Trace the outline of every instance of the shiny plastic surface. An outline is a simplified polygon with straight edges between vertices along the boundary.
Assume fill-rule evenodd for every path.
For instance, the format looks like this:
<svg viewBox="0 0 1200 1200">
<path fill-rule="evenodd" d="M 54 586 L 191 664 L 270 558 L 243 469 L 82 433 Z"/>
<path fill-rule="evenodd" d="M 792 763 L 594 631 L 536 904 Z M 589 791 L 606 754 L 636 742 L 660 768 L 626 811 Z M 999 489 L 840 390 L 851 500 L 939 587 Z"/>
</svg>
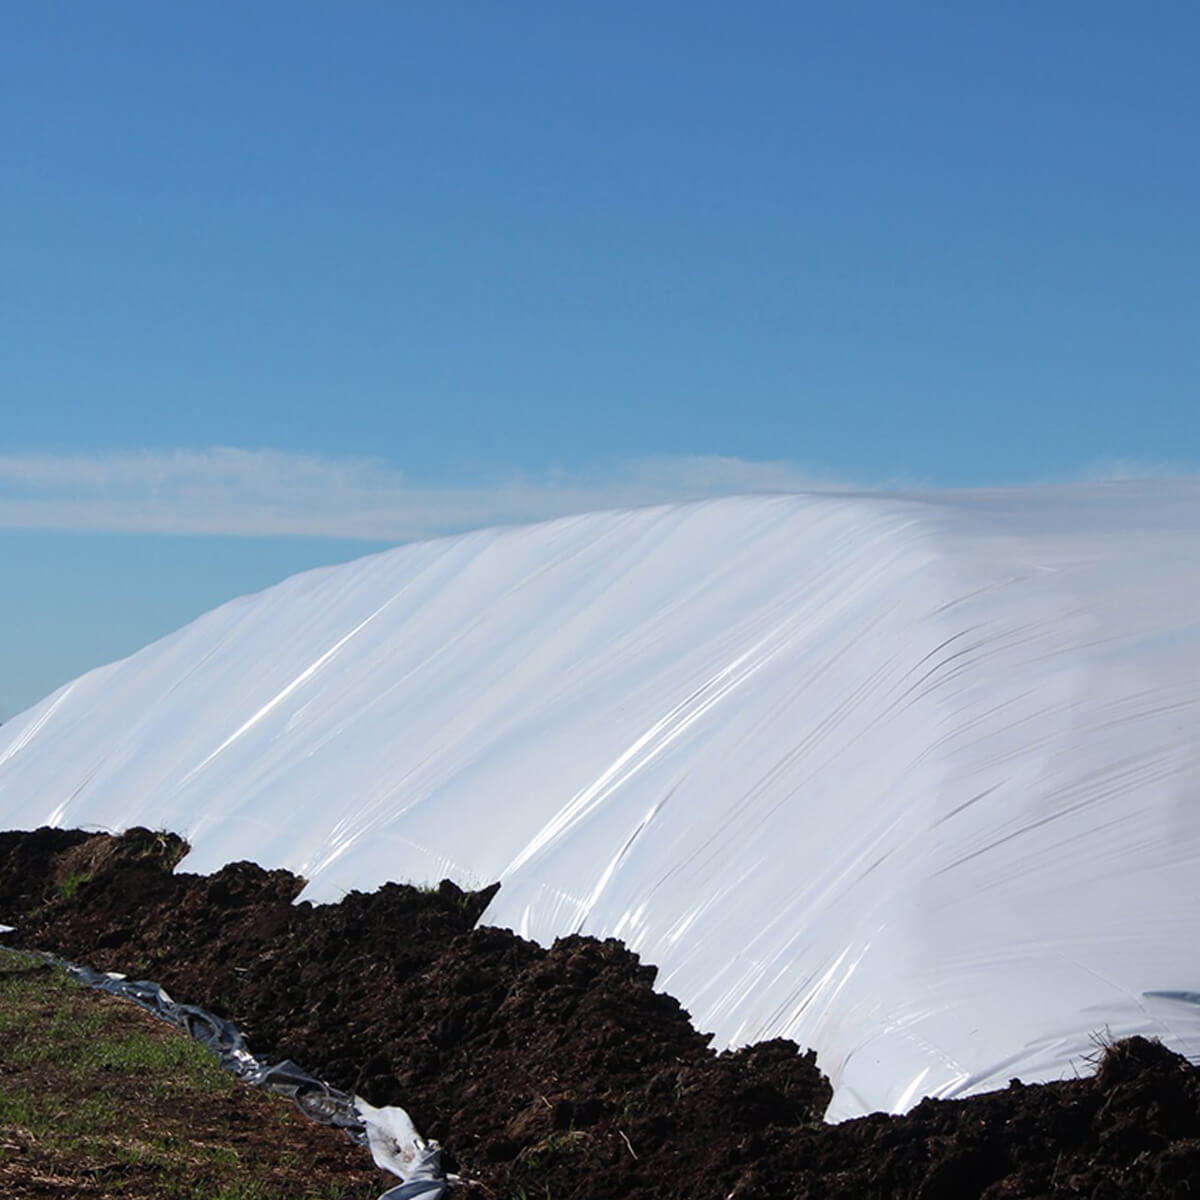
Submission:
<svg viewBox="0 0 1200 1200">
<path fill-rule="evenodd" d="M 0 826 L 167 827 L 193 844 L 183 869 L 206 871 L 242 857 L 301 872 L 315 901 L 396 879 L 504 885 L 484 918 L 545 942 L 570 930 L 625 939 L 722 1045 L 782 1035 L 815 1048 L 836 1089 L 830 1119 L 952 1095 L 1085 1070 L 1095 1033 L 1154 1035 L 1200 1059 L 1200 488 L 1198 480 L 916 496 L 769 496 L 586 516 L 423 543 L 294 579 L 222 607 L 128 659 L 88 674 L 0 728 Z"/>
</svg>

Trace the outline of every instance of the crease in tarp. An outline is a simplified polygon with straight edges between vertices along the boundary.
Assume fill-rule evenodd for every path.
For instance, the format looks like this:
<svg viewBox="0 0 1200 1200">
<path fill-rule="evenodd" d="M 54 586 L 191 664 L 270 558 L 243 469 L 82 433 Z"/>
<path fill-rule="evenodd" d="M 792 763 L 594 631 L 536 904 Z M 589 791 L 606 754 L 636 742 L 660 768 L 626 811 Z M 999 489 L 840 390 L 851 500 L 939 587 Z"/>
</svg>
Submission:
<svg viewBox="0 0 1200 1200">
<path fill-rule="evenodd" d="M 127 979 L 124 975 L 81 966 L 47 952 L 18 949 L 0 944 L 0 949 L 35 961 L 60 966 L 78 983 L 130 1001 L 181 1030 L 213 1053 L 223 1067 L 244 1083 L 290 1098 L 310 1120 L 341 1129 L 357 1144 L 368 1148 L 376 1165 L 401 1179 L 401 1183 L 383 1193 L 378 1200 L 440 1200 L 461 1179 L 442 1170 L 440 1143 L 420 1136 L 407 1112 L 399 1106 L 374 1107 L 356 1095 L 337 1089 L 287 1059 L 272 1064 L 251 1053 L 243 1034 L 229 1022 L 197 1006 L 177 1003 L 158 982 Z M 0 931 L 12 932 L 12 927 L 0 925 Z"/>
</svg>

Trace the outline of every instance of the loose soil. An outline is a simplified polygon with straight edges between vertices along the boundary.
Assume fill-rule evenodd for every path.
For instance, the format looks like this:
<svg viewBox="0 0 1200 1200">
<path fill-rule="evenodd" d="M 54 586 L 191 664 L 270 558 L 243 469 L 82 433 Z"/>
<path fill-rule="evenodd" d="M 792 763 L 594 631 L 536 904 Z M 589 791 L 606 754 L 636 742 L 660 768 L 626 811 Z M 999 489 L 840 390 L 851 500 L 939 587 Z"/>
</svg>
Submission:
<svg viewBox="0 0 1200 1200">
<path fill-rule="evenodd" d="M 467 894 L 448 882 L 429 892 L 390 883 L 371 895 L 352 893 L 336 906 L 294 904 L 303 882 L 289 873 L 237 862 L 208 877 L 171 872 L 185 847 L 175 837 L 136 829 L 119 838 L 47 829 L 0 835 L 0 919 L 19 927 L 7 941 L 162 983 L 176 998 L 206 1007 L 240 1025 L 256 1054 L 288 1058 L 377 1104 L 402 1103 L 423 1133 L 443 1141 L 449 1166 L 479 1181 L 490 1195 L 560 1200 L 727 1200 L 739 1197 L 951 1200 L 1050 1197 L 1200 1197 L 1200 1071 L 1156 1043 L 1135 1037 L 1098 1052 L 1096 1076 L 1051 1085 L 1020 1085 L 961 1101 L 925 1101 L 904 1117 L 876 1115 L 830 1127 L 820 1122 L 832 1092 L 811 1054 L 781 1039 L 717 1055 L 674 998 L 653 991 L 654 971 L 615 940 L 563 937 L 548 951 L 500 929 L 473 926 L 495 890 Z"/>
</svg>

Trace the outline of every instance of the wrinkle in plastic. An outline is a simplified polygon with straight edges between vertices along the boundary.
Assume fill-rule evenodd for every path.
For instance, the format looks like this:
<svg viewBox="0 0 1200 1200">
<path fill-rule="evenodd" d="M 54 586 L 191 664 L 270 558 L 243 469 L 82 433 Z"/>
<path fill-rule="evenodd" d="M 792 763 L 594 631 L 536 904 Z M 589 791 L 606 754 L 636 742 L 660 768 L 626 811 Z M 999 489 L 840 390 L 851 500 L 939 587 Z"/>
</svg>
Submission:
<svg viewBox="0 0 1200 1200">
<path fill-rule="evenodd" d="M 193 846 L 184 868 L 206 872 L 241 857 L 299 872 L 317 902 L 394 879 L 503 885 L 484 918 L 546 943 L 569 931 L 624 938 L 722 1046 L 782 1035 L 815 1048 L 836 1089 L 830 1119 L 1028 1080 L 1057 1078 L 1077 1070 L 1096 1030 L 1153 1035 L 1195 1060 L 1200 1058 L 1200 1007 L 1166 997 L 1198 992 L 1196 927 L 1200 909 L 1200 619 L 1200 481 L 926 495 L 749 497 L 585 517 L 426 542 L 296 578 L 219 608 L 125 661 L 91 672 L 0 729 L 0 824 L 170 827 Z"/>
</svg>

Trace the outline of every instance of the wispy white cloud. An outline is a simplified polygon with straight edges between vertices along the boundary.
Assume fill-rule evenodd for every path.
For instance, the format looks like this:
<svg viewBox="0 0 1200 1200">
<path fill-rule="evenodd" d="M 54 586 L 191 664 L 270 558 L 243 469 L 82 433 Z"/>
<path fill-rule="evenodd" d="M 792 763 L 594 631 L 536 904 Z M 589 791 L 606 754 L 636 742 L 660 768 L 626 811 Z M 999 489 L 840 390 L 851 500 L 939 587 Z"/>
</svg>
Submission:
<svg viewBox="0 0 1200 1200">
<path fill-rule="evenodd" d="M 1195 475 L 1195 468 L 1179 461 L 1158 461 L 1123 459 L 1096 460 L 1086 465 L 1073 479 L 1083 482 L 1120 482 L 1143 479 L 1178 478 Z"/>
<path fill-rule="evenodd" d="M 719 456 L 666 456 L 641 459 L 590 472 L 549 471 L 539 476 L 513 474 L 488 481 L 433 486 L 411 482 L 401 471 L 377 458 L 333 458 L 271 450 L 215 448 L 200 450 L 121 452 L 81 455 L 0 455 L 0 528 L 92 532 L 322 536 L 402 541 L 487 525 L 538 520 L 590 510 L 680 501 L 745 492 L 841 491 L 851 485 L 790 462 L 748 462 Z"/>
</svg>

